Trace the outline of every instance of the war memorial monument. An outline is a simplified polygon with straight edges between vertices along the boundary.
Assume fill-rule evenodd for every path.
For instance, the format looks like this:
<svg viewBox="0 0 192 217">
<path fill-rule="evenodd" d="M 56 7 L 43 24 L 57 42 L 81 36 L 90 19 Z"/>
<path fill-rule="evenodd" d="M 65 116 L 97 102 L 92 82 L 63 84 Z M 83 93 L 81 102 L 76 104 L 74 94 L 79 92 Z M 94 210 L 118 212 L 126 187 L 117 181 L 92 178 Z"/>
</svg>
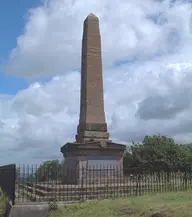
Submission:
<svg viewBox="0 0 192 217">
<path fill-rule="evenodd" d="M 61 147 L 61 151 L 65 159 L 65 168 L 64 177 L 65 183 L 78 184 L 82 178 L 82 168 L 88 168 L 92 167 L 96 168 L 99 164 L 103 164 L 103 168 L 108 165 L 117 167 L 122 167 L 123 159 L 123 154 L 126 149 L 126 145 L 119 144 L 115 143 L 110 140 L 110 135 L 108 131 L 105 116 L 104 106 L 103 85 L 102 64 L 101 39 L 99 27 L 99 19 L 93 14 L 89 14 L 84 23 L 82 44 L 81 67 L 81 84 L 80 107 L 80 111 L 79 122 L 74 142 L 69 142 Z"/>
</svg>

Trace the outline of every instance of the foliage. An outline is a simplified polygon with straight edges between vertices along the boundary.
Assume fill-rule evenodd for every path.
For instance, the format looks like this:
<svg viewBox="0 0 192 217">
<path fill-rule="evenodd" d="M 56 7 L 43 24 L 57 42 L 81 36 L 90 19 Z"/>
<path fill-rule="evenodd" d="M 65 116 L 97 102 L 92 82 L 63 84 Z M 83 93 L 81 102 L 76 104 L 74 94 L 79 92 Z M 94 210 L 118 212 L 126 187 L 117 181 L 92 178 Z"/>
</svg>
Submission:
<svg viewBox="0 0 192 217">
<path fill-rule="evenodd" d="M 1 188 L 0 189 L 0 217 L 3 217 L 5 214 L 5 206 L 7 199 L 6 194 L 5 196 Z"/>
<path fill-rule="evenodd" d="M 30 171 L 28 166 L 26 169 L 27 169 L 27 173 L 24 166 L 22 169 L 24 170 L 22 172 L 20 165 L 16 170 L 16 183 L 21 183 L 19 184 L 26 182 L 35 182 L 36 178 L 33 173 L 33 171 Z"/>
<path fill-rule="evenodd" d="M 58 160 L 48 160 L 50 161 L 45 161 L 37 170 L 35 174 L 36 180 L 42 182 L 47 181 L 51 181 L 58 180 L 60 176 L 62 163 Z"/>
<path fill-rule="evenodd" d="M 58 200 L 55 196 L 55 198 L 49 201 L 48 206 L 48 212 L 50 212 L 54 211 L 58 209 L 58 205 L 57 202 Z"/>
<path fill-rule="evenodd" d="M 190 166 L 192 162 L 192 145 L 190 144 L 184 145 L 186 144 L 178 144 L 172 139 L 165 136 L 155 135 L 153 136 L 145 136 L 142 143 L 137 144 L 133 143 L 129 149 L 128 148 L 124 156 L 124 168 L 142 168 L 154 170 L 164 170 L 168 171 L 179 170 L 181 171 L 184 170 Z"/>
<path fill-rule="evenodd" d="M 18 168 L 16 168 L 16 183 L 17 181 L 17 184 L 20 179 L 20 167 Z"/>
</svg>

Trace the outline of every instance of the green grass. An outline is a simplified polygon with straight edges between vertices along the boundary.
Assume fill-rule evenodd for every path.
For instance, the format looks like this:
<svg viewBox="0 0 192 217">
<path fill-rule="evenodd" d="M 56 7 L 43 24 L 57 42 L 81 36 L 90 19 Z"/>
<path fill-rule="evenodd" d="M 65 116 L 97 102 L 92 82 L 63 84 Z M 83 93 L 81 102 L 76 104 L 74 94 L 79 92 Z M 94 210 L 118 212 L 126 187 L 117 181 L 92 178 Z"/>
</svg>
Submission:
<svg viewBox="0 0 192 217">
<path fill-rule="evenodd" d="M 7 200 L 7 198 L 3 193 L 1 189 L 0 190 L 0 217 L 3 217 L 4 216 L 5 208 L 5 204 Z"/>
<path fill-rule="evenodd" d="M 163 217 L 192 217 L 192 190 L 188 190 L 190 191 L 182 192 L 168 193 L 150 194 L 143 196 L 132 197 L 113 199 L 108 199 L 102 200 L 95 202 L 87 202 L 76 205 L 61 207 L 57 210 L 49 215 L 51 217 L 125 217 L 129 216 L 130 217 L 152 217 L 156 213 L 161 213 Z"/>
</svg>

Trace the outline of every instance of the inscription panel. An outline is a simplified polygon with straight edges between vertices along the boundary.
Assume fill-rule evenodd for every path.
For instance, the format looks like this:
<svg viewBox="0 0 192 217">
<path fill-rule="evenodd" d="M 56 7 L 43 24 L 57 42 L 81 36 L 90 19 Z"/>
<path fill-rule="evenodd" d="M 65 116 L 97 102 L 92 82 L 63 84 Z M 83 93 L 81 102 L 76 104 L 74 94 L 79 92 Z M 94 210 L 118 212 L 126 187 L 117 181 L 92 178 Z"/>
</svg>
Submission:
<svg viewBox="0 0 192 217">
<path fill-rule="evenodd" d="M 95 167 L 95 168 L 97 167 L 98 169 L 103 168 L 101 169 L 108 168 L 115 168 L 117 165 L 117 158 L 116 158 L 113 156 L 88 156 L 88 167 L 92 168 Z"/>
</svg>

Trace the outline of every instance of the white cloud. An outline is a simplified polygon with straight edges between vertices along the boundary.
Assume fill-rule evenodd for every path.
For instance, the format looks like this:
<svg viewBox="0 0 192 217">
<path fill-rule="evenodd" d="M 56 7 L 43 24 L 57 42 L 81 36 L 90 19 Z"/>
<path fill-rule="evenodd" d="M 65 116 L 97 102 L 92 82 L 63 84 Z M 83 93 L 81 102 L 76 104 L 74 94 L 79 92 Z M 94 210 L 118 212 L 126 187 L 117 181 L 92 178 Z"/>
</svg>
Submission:
<svg viewBox="0 0 192 217">
<path fill-rule="evenodd" d="M 113 1 L 113 3 L 109 0 L 100 1 L 92 0 L 94 1 L 80 0 L 75 1 L 69 0 L 48 0 L 41 6 L 30 10 L 23 34 L 17 38 L 17 46 L 12 51 L 5 69 L 8 72 L 27 77 L 34 77 L 61 74 L 67 73 L 71 69 L 80 68 L 80 63 L 82 30 L 83 20 L 91 11 L 100 17 L 100 26 L 102 37 L 104 68 L 115 63 L 113 62 L 136 59 L 147 59 L 155 55 L 165 54 L 168 52 L 175 52 L 187 45 L 191 38 L 190 34 L 191 30 L 190 20 L 191 12 L 191 8 L 190 4 L 178 3 L 171 5 L 170 1 L 144 0 L 146 1 L 134 0 L 129 1 L 123 0 L 120 5 L 118 1 Z"/>
<path fill-rule="evenodd" d="M 192 125 L 192 105 L 190 99 L 192 88 L 192 65 L 178 65 L 168 64 L 163 67 L 155 67 L 149 60 L 146 64 L 146 69 L 141 65 L 134 70 L 127 65 L 119 67 L 115 70 L 106 71 L 104 78 L 105 90 L 105 105 L 107 120 L 112 139 L 125 142 L 138 141 L 142 140 L 145 135 L 157 133 L 170 136 L 180 141 L 189 141 Z M 74 141 L 79 112 L 79 96 L 80 74 L 76 72 L 71 72 L 70 74 L 52 79 L 52 81 L 43 84 L 37 83 L 30 85 L 28 89 L 20 91 L 16 96 L 3 102 L 10 109 L 5 111 L 10 115 L 1 115 L 1 144 L 5 144 L 3 151 L 9 146 L 9 153 L 14 153 L 18 155 L 13 158 L 19 161 L 29 160 L 29 156 L 19 157 L 25 153 L 29 153 L 30 157 L 30 161 L 35 161 L 48 158 L 61 157 L 60 148 L 66 141 Z M 122 72 L 120 77 L 118 72 Z"/>
<path fill-rule="evenodd" d="M 23 35 L 18 37 L 17 46 L 12 52 L 6 67 L 7 72 L 26 77 L 54 76 L 50 82 L 32 84 L 26 89 L 19 92 L 13 97 L 2 96 L 0 111 L 0 150 L 4 151 L 4 156 L 12 156 L 11 160 L 19 162 L 35 161 L 62 156 L 59 150 L 63 143 L 74 140 L 78 122 L 79 106 L 80 73 L 72 69 L 80 68 L 80 59 L 82 28 L 83 19 L 91 12 L 97 14 L 100 18 L 103 50 L 105 105 L 107 120 L 112 139 L 126 142 L 139 141 L 147 134 L 159 133 L 170 136 L 180 141 L 190 141 L 192 137 L 191 131 L 192 125 L 192 106 L 191 102 L 192 88 L 192 61 L 191 48 L 192 44 L 191 21 L 191 5 L 177 0 L 170 7 L 170 1 L 139 0 L 115 2 L 107 1 L 86 1 L 82 0 L 76 1 L 50 0 L 40 7 L 31 10 Z M 114 66 L 115 61 L 123 63 Z M 4 162 L 11 159 L 0 158 Z"/>
</svg>

